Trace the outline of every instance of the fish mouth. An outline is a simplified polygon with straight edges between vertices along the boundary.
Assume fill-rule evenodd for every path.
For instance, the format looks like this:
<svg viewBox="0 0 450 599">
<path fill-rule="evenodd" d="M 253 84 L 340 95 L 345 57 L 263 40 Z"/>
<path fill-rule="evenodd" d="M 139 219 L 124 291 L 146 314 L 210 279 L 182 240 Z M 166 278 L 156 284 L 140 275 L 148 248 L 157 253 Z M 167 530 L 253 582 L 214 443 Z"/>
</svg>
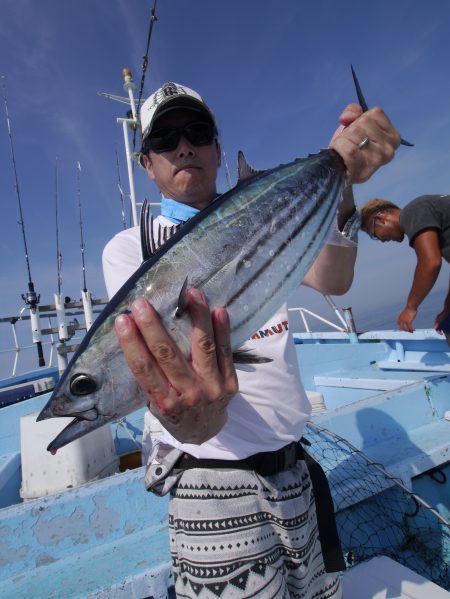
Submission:
<svg viewBox="0 0 450 599">
<path fill-rule="evenodd" d="M 74 440 L 78 437 L 77 433 L 79 430 L 81 422 L 86 422 L 79 418 L 76 418 L 66 426 L 49 444 L 46 449 L 54 455 L 57 450 L 67 445 L 70 441 Z"/>
<path fill-rule="evenodd" d="M 59 392 L 55 389 L 44 407 L 43 407 L 36 420 L 37 422 L 51 418 L 66 417 L 79 417 L 86 420 L 95 420 L 98 416 L 98 412 L 96 406 L 96 399 L 92 396 L 79 397 L 74 400 L 64 392 Z"/>
<path fill-rule="evenodd" d="M 85 435 L 94 430 L 101 427 L 109 422 L 108 418 L 102 415 L 100 415 L 94 420 L 90 420 L 80 417 L 76 417 L 51 441 L 47 447 L 47 451 L 52 453 L 73 441 L 80 438 Z"/>
<path fill-rule="evenodd" d="M 98 410 L 95 408 L 91 408 L 84 411 L 62 411 L 59 413 L 55 409 L 55 408 L 47 404 L 39 414 L 36 420 L 36 422 L 52 418 L 65 417 L 73 417 L 80 420 L 87 421 L 92 421 L 96 420 L 99 416 Z"/>
</svg>

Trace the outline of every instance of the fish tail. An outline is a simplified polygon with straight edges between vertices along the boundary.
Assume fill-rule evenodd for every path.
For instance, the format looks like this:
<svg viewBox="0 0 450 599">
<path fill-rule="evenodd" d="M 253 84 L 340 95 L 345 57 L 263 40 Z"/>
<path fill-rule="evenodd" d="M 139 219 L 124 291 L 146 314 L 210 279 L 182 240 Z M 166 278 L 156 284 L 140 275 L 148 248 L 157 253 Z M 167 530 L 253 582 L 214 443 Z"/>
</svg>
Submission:
<svg viewBox="0 0 450 599">
<path fill-rule="evenodd" d="M 359 104 L 360 104 L 364 112 L 365 112 L 369 109 L 357 77 L 354 69 L 352 65 L 351 66 L 352 75 L 357 95 Z M 412 148 L 415 144 L 413 144 L 401 138 L 401 144 Z"/>
</svg>

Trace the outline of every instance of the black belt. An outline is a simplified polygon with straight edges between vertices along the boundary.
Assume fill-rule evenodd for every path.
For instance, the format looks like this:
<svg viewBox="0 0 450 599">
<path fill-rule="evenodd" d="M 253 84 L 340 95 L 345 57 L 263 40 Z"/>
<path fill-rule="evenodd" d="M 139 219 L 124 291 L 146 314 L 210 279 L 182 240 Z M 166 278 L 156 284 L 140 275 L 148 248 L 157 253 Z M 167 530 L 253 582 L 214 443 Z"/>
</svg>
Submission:
<svg viewBox="0 0 450 599">
<path fill-rule="evenodd" d="M 321 466 L 305 450 L 300 442 L 293 442 L 274 452 L 263 452 L 238 460 L 200 459 L 184 453 L 173 467 L 184 470 L 196 468 L 252 470 L 262 476 L 267 476 L 279 473 L 292 468 L 298 460 L 304 460 L 308 468 L 315 497 L 318 528 L 326 572 L 335 572 L 345 570 L 346 566 L 337 530 L 334 514 L 334 506 L 327 478 Z M 309 441 L 302 437 L 301 442 L 310 445 Z"/>
</svg>

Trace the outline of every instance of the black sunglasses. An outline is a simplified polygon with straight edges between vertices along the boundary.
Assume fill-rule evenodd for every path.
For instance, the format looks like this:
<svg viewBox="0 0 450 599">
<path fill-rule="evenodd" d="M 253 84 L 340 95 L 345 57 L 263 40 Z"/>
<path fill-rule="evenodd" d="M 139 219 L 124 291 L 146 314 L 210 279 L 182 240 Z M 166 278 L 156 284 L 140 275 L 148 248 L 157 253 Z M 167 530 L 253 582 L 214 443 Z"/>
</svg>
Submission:
<svg viewBox="0 0 450 599">
<path fill-rule="evenodd" d="M 144 142 L 142 152 L 145 154 L 151 151 L 157 153 L 161 153 L 174 150 L 178 145 L 182 135 L 194 146 L 210 145 L 216 136 L 216 129 L 211 123 L 205 122 L 194 122 L 181 127 L 165 127 L 151 132 Z"/>
</svg>

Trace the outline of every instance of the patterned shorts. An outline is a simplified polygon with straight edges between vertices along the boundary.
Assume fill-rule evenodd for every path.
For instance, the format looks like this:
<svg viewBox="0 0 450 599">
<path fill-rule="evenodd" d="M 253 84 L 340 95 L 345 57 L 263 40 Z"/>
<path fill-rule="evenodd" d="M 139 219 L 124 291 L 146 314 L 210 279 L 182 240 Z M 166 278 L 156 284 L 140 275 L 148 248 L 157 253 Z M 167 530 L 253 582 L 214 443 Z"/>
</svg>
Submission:
<svg viewBox="0 0 450 599">
<path fill-rule="evenodd" d="M 170 539 L 177 598 L 208 599 L 342 599 L 339 574 L 325 572 L 317 525 L 314 497 L 309 474 L 304 461 L 299 461 L 293 469 L 264 478 L 252 471 L 232 470 L 191 469 L 184 472 L 177 485 L 172 489 L 169 513 Z"/>
</svg>

